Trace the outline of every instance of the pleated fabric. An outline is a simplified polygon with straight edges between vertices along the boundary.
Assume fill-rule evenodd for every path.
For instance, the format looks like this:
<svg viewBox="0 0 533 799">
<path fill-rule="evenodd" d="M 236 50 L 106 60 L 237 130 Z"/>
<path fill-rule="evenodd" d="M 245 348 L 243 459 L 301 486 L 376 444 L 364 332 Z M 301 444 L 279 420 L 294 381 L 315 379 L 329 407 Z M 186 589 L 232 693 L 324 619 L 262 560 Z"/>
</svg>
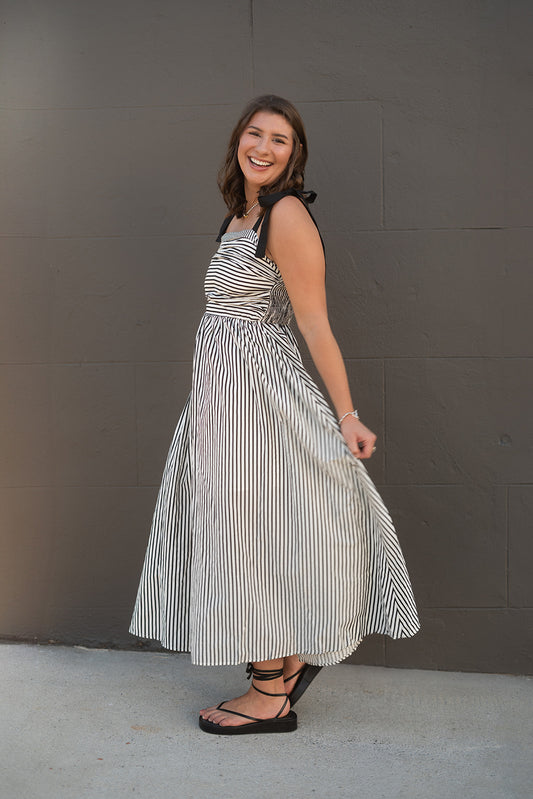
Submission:
<svg viewBox="0 0 533 799">
<path fill-rule="evenodd" d="M 281 275 L 274 261 L 256 255 L 258 237 L 255 229 L 224 234 L 205 278 L 207 306 L 197 334 L 191 392 L 178 423 L 163 474 L 130 630 L 134 635 L 159 640 L 166 649 L 191 652 L 192 663 L 204 665 L 236 664 L 298 654 L 302 660 L 315 665 L 331 665 L 351 654 L 366 635 L 379 632 L 395 638 L 413 636 L 419 628 L 416 607 L 402 552 L 389 513 L 361 461 L 351 455 L 327 402 L 303 366 L 297 343 L 288 324 L 292 311 Z"/>
</svg>

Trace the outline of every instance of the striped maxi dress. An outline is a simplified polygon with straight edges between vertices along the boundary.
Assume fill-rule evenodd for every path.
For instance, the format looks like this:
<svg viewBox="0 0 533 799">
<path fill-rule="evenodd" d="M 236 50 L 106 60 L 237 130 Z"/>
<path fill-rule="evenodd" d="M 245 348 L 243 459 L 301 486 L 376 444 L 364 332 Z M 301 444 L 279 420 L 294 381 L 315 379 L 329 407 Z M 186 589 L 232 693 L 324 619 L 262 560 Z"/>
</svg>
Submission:
<svg viewBox="0 0 533 799">
<path fill-rule="evenodd" d="M 270 207 L 282 194 L 261 199 L 266 208 L 260 234 L 254 229 L 223 233 L 231 220 L 227 219 L 219 236 L 220 246 L 210 262 L 205 281 L 207 305 L 197 333 L 191 392 L 181 415 L 170 447 L 155 510 L 130 629 L 135 636 L 159 640 L 166 649 L 190 652 L 193 664 L 220 665 L 265 660 L 296 654 L 307 663 L 321 666 L 334 664 L 351 654 L 366 635 L 380 633 L 396 638 L 413 636 L 420 627 L 409 578 L 390 515 L 361 461 L 351 454 L 325 398 L 305 369 L 289 322 L 293 312 L 280 272 L 265 252 Z"/>
</svg>

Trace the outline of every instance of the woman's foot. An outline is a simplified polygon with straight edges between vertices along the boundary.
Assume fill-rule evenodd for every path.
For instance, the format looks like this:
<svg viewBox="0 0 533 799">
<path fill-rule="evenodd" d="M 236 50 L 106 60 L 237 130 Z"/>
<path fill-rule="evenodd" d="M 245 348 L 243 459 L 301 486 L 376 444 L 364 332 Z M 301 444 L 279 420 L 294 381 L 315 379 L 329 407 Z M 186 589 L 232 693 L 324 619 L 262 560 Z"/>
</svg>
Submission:
<svg viewBox="0 0 533 799">
<path fill-rule="evenodd" d="M 238 726 L 249 723 L 249 720 L 233 713 L 243 714 L 257 720 L 264 720 L 284 717 L 290 713 L 290 704 L 286 699 L 286 690 L 283 679 L 284 675 L 282 672 L 283 664 L 282 658 L 254 664 L 254 666 L 262 670 L 279 670 L 279 676 L 274 679 L 264 679 L 260 680 L 255 677 L 251 687 L 245 694 L 234 699 L 222 702 L 222 707 L 213 706 L 200 710 L 200 716 L 205 720 L 221 726 Z"/>
<path fill-rule="evenodd" d="M 249 723 L 247 719 L 227 713 L 225 709 L 263 720 L 275 718 L 283 704 L 284 700 L 283 696 L 269 697 L 263 695 L 250 688 L 244 695 L 222 703 L 223 706 L 219 709 L 215 706 L 200 710 L 200 716 L 204 719 L 223 726 L 236 726 Z M 279 717 L 282 718 L 290 712 L 290 704 L 288 703 Z"/>
</svg>

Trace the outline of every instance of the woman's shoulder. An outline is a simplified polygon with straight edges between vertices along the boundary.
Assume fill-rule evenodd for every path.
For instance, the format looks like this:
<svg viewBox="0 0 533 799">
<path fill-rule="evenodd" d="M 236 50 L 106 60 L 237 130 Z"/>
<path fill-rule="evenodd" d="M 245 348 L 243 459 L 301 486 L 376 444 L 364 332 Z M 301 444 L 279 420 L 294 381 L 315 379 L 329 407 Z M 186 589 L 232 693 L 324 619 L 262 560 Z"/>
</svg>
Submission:
<svg viewBox="0 0 533 799">
<path fill-rule="evenodd" d="M 271 230 L 269 237 L 269 248 L 276 263 L 287 253 L 287 247 L 291 251 L 314 252 L 323 254 L 323 243 L 317 226 L 307 206 L 297 196 L 286 196 L 278 201 L 272 208 Z"/>
<path fill-rule="evenodd" d="M 297 195 L 293 194 L 286 194 L 279 199 L 272 207 L 272 212 L 276 209 L 282 208 L 287 209 L 300 209 L 305 211 L 304 203 Z"/>
<path fill-rule="evenodd" d="M 265 256 L 268 238 L 270 252 L 276 249 L 276 244 L 280 242 L 291 242 L 297 246 L 299 241 L 313 242 L 315 240 L 324 247 L 318 228 L 307 203 L 313 202 L 316 197 L 315 192 L 304 192 L 299 190 L 291 189 L 278 194 L 266 195 L 264 199 L 260 199 L 260 204 L 268 210 L 264 221 L 261 226 L 258 245 L 256 253 L 257 257 Z"/>
<path fill-rule="evenodd" d="M 271 217 L 276 227 L 288 227 L 295 226 L 307 228 L 309 225 L 314 226 L 308 209 L 302 200 L 294 195 L 286 195 L 278 200 L 272 207 L 271 212 Z"/>
</svg>

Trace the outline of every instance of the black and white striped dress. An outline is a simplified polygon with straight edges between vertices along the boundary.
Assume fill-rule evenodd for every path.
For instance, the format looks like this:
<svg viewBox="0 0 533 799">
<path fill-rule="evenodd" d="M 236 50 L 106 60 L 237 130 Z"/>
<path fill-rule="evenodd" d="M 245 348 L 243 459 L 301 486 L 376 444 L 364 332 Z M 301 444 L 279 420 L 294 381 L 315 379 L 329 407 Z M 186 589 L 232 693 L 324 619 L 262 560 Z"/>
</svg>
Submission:
<svg viewBox="0 0 533 799">
<path fill-rule="evenodd" d="M 134 635 L 159 640 L 166 649 L 191 652 L 192 663 L 204 665 L 236 664 L 298 654 L 301 660 L 317 665 L 335 664 L 353 652 L 365 635 L 379 632 L 396 638 L 413 636 L 420 627 L 410 583 L 392 521 L 362 462 L 352 455 L 322 394 L 304 368 L 294 335 L 288 325 L 292 311 L 280 272 L 272 259 L 257 255 L 258 239 L 256 229 L 225 233 L 207 271 L 205 283 L 207 306 L 197 333 L 191 393 L 177 425 L 162 479 L 130 630 Z"/>
</svg>

